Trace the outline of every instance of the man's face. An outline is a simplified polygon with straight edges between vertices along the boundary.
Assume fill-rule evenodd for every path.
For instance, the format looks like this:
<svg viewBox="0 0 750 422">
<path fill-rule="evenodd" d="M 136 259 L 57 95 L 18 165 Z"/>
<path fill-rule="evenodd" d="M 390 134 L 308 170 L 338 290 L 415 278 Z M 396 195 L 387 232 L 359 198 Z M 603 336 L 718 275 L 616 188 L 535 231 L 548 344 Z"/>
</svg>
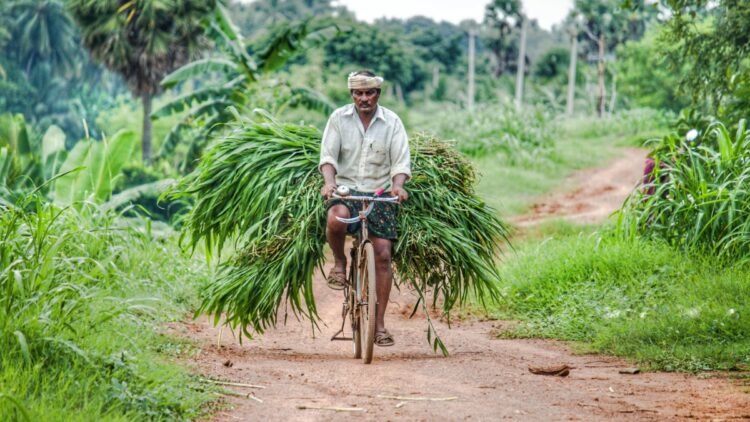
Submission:
<svg viewBox="0 0 750 422">
<path fill-rule="evenodd" d="M 357 109 L 362 112 L 367 113 L 374 111 L 376 107 L 379 97 L 380 93 L 378 89 L 371 88 L 369 89 L 355 89 L 351 90 L 351 94 L 355 105 Z"/>
</svg>

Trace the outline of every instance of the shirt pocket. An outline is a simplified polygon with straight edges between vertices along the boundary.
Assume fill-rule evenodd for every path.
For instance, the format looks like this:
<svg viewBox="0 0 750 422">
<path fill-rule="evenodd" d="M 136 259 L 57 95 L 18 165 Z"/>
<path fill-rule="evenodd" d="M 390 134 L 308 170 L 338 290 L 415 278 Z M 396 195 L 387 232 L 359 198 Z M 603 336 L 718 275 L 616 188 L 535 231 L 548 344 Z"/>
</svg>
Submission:
<svg viewBox="0 0 750 422">
<path fill-rule="evenodd" d="M 368 158 L 368 163 L 379 166 L 384 165 L 388 163 L 388 149 L 387 144 L 385 140 L 381 138 L 367 138 Z"/>
</svg>

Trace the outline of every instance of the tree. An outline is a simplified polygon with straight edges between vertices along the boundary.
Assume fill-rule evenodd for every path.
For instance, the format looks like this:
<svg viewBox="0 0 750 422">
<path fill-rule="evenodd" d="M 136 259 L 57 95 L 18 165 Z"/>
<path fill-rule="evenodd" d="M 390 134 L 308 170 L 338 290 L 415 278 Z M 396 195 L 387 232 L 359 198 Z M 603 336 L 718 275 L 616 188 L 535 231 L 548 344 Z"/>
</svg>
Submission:
<svg viewBox="0 0 750 422">
<path fill-rule="evenodd" d="M 393 33 L 374 26 L 358 24 L 350 33 L 335 38 L 325 46 L 325 65 L 339 65 L 352 70 L 363 68 L 371 69 L 377 73 L 383 75 L 386 80 L 393 83 L 397 90 L 401 89 L 406 93 L 420 88 L 426 78 L 427 72 L 416 59 L 416 54 L 410 54 L 410 45 Z"/>
<path fill-rule="evenodd" d="M 205 45 L 204 20 L 216 8 L 217 0 L 133 0 L 126 2 L 118 0 L 69 0 L 69 8 L 81 29 L 82 42 L 89 50 L 93 58 L 123 77 L 134 95 L 140 98 L 143 104 L 142 158 L 148 163 L 151 158 L 151 113 L 153 96 L 161 91 L 160 82 L 168 73 L 196 56 Z"/>
<path fill-rule="evenodd" d="M 750 50 L 750 3 L 740 0 L 662 0 L 661 5 L 669 10 L 669 17 L 662 39 L 669 48 L 664 49 L 673 71 L 683 69 L 680 85 L 682 89 L 692 95 L 694 105 L 709 103 L 714 113 L 735 122 L 746 115 L 750 105 L 750 66 L 747 60 Z M 631 4 L 632 9 L 638 9 L 638 5 Z M 686 62 L 690 66 L 685 69 Z"/>
<path fill-rule="evenodd" d="M 486 6 L 485 13 L 484 22 L 488 29 L 488 34 L 486 41 L 490 50 L 493 61 L 493 74 L 496 78 L 508 70 L 510 64 L 517 59 L 517 47 L 511 33 L 516 29 L 519 29 L 522 23 L 522 8 L 520 0 L 494 0 Z"/>
<path fill-rule="evenodd" d="M 645 7 L 645 0 L 632 0 L 642 6 L 638 8 L 628 9 L 622 8 L 622 0 L 576 0 L 573 12 L 574 19 L 582 21 L 582 35 L 583 41 L 587 41 L 589 49 L 597 52 L 599 87 L 597 112 L 599 117 L 603 117 L 605 106 L 605 93 L 606 55 L 608 51 L 613 51 L 617 45 L 628 39 L 638 39 L 644 34 L 647 21 L 656 13 L 653 9 Z"/>
</svg>

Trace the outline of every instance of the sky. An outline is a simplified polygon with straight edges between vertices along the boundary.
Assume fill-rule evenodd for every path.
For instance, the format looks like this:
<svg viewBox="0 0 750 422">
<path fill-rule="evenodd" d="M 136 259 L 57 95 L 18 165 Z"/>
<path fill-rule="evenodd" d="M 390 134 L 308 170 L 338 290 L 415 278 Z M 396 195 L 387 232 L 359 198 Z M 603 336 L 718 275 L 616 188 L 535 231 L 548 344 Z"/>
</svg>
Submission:
<svg viewBox="0 0 750 422">
<path fill-rule="evenodd" d="M 355 14 L 358 19 L 370 22 L 382 16 L 402 18 L 407 18 L 417 15 L 423 15 L 438 21 L 445 20 L 456 24 L 467 19 L 473 19 L 479 22 L 483 20 L 484 9 L 490 0 L 434 0 L 430 1 L 420 0 L 336 0 L 335 4 L 344 5 Z M 572 7 L 573 0 L 522 0 L 524 10 L 531 19 L 537 19 L 542 28 L 550 29 L 552 25 L 561 22 Z"/>
</svg>

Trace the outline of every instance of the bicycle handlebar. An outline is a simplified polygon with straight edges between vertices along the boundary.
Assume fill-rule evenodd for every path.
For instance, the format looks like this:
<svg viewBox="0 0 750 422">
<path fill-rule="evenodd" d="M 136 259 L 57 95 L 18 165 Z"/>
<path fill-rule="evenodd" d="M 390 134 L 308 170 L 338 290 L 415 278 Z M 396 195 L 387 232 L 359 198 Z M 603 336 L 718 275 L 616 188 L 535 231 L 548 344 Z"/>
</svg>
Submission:
<svg viewBox="0 0 750 422">
<path fill-rule="evenodd" d="M 344 200 L 349 200 L 365 202 L 370 202 L 364 213 L 366 218 L 370 214 L 374 206 L 375 201 L 376 202 L 392 203 L 399 204 L 399 197 L 388 197 L 366 196 L 340 196 L 333 192 L 332 198 Z M 358 222 L 360 219 L 360 217 L 342 218 L 337 216 L 336 219 L 343 223 L 350 224 Z"/>
</svg>

